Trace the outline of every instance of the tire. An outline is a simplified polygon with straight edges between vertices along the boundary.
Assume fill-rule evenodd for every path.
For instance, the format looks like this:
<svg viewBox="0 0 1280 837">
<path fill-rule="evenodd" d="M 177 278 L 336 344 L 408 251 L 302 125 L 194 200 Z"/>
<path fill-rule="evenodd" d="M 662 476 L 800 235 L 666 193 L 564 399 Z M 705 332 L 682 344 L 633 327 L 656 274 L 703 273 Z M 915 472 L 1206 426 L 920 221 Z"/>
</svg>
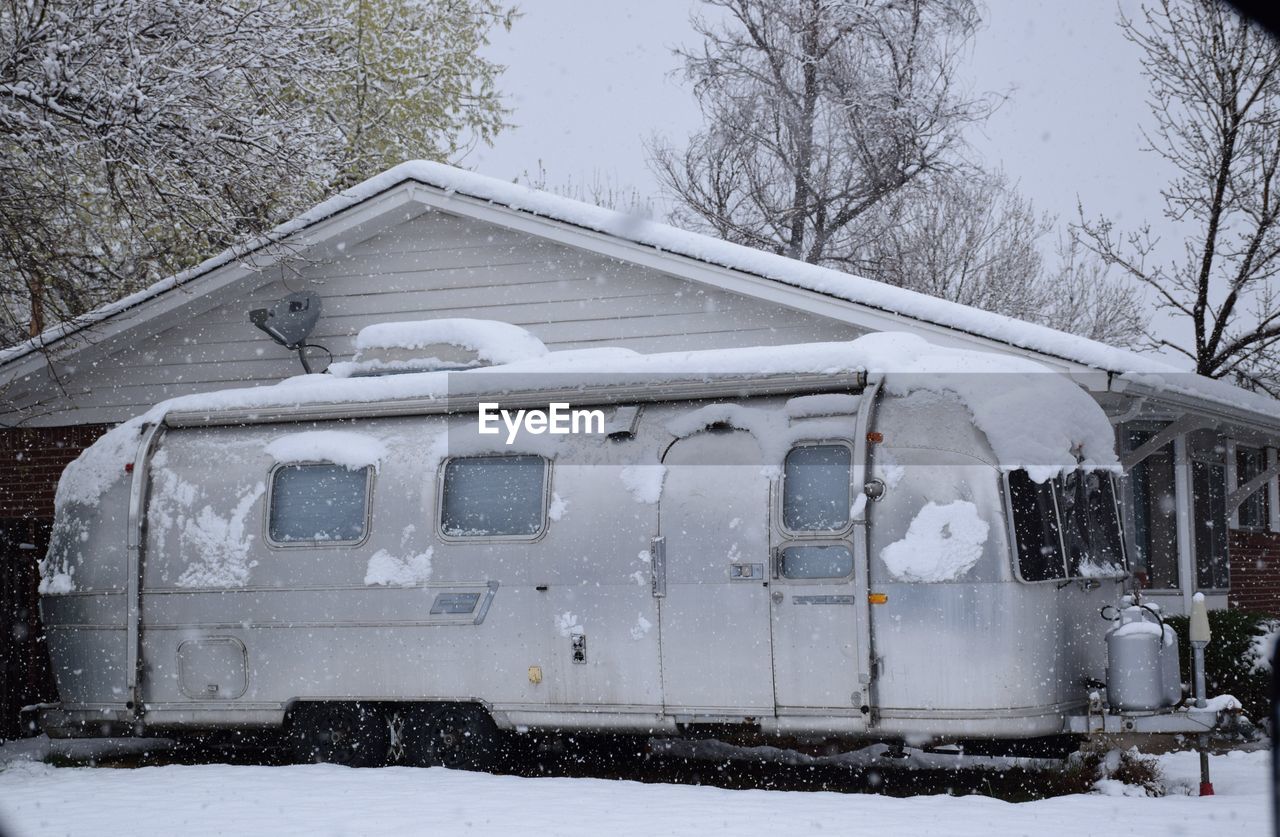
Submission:
<svg viewBox="0 0 1280 837">
<path fill-rule="evenodd" d="M 290 713 L 290 737 L 296 759 L 303 762 L 336 764 L 351 767 L 377 767 L 386 763 L 390 745 L 390 734 L 386 717 L 377 707 L 364 704 L 337 704 L 320 703 L 302 705 Z"/>
<path fill-rule="evenodd" d="M 498 767 L 503 753 L 500 732 L 486 711 L 478 706 L 462 704 L 441 704 L 420 707 L 406 715 L 404 733 L 405 762 L 411 766 L 426 767 L 441 766 L 453 769 L 470 770 L 486 770 Z"/>
</svg>

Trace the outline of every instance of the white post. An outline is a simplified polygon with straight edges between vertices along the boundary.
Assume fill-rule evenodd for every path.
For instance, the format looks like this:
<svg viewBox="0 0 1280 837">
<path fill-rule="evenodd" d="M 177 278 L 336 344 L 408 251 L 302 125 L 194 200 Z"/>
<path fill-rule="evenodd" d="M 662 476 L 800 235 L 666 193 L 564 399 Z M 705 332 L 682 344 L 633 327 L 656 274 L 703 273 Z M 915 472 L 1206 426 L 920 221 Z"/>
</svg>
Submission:
<svg viewBox="0 0 1280 837">
<path fill-rule="evenodd" d="M 1193 648 L 1195 704 L 1198 709 L 1207 707 L 1204 657 L 1205 649 L 1210 641 L 1211 634 L 1205 601 L 1202 593 L 1195 593 L 1189 619 L 1189 639 Z M 1210 778 L 1207 748 L 1208 744 L 1208 734 L 1202 734 L 1197 737 L 1201 774 L 1200 796 L 1214 795 L 1214 791 Z"/>
<path fill-rule="evenodd" d="M 1192 606 L 1192 599 L 1197 579 L 1194 560 L 1193 498 L 1192 493 L 1191 464 L 1188 449 L 1188 437 L 1184 434 L 1174 438 L 1175 504 L 1178 559 L 1179 571 L 1179 584 L 1183 602 L 1183 613 L 1190 614 Z"/>
<path fill-rule="evenodd" d="M 1204 597 L 1202 593 L 1196 593 L 1193 599 L 1189 622 L 1189 639 L 1194 651 L 1194 675 L 1195 705 L 1199 708 L 1204 708 L 1207 703 L 1204 663 L 1204 651 L 1211 638 L 1210 626 Z"/>
<path fill-rule="evenodd" d="M 1240 487 L 1239 477 L 1237 469 L 1237 459 L 1236 442 L 1232 439 L 1226 439 L 1225 444 L 1225 483 L 1224 490 L 1227 496 Z M 1229 514 L 1227 522 L 1228 528 L 1237 528 L 1239 524 L 1239 505 L 1229 509 Z"/>
</svg>

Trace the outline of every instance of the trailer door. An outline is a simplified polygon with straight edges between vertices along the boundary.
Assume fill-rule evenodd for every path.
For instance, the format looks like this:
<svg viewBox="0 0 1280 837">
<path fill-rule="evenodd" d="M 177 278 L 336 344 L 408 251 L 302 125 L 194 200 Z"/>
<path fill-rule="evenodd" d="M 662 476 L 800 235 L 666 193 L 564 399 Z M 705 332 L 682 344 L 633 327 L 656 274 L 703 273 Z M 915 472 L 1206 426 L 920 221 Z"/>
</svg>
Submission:
<svg viewBox="0 0 1280 837">
<path fill-rule="evenodd" d="M 752 717 L 773 714 L 772 650 L 769 619 L 769 589 L 767 585 L 769 484 L 758 444 L 750 433 L 734 429 L 713 429 L 675 441 L 662 460 L 666 469 L 659 513 L 660 539 L 655 543 L 654 592 L 659 599 L 660 640 L 664 704 L 669 715 Z"/>
<path fill-rule="evenodd" d="M 772 610 L 777 714 L 821 715 L 861 719 L 866 700 L 860 641 L 860 604 L 866 601 L 865 563 L 856 560 L 853 506 L 855 450 L 847 441 L 833 440 L 797 443 L 785 457 L 779 495 L 775 508 L 777 540 L 772 566 Z"/>
</svg>

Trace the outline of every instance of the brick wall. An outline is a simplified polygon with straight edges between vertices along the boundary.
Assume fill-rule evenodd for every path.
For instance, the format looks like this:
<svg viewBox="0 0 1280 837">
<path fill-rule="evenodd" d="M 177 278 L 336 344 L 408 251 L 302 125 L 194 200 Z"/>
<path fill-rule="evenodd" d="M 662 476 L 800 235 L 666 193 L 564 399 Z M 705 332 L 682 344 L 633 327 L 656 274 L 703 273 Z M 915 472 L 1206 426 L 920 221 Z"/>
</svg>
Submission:
<svg viewBox="0 0 1280 837">
<path fill-rule="evenodd" d="M 107 429 L 104 424 L 68 427 L 0 429 L 0 623 L 5 629 L 0 632 L 0 740 L 32 733 L 18 724 L 18 710 L 23 705 L 56 698 L 37 608 L 38 562 L 46 549 L 53 516 L 53 499 L 61 469 Z"/>
<path fill-rule="evenodd" d="M 21 519 L 53 519 L 53 494 L 62 469 L 107 429 L 108 425 L 81 425 L 68 427 L 0 429 L 0 518 Z"/>
<path fill-rule="evenodd" d="M 1229 542 L 1230 570 L 1230 607 L 1280 616 L 1280 533 L 1231 530 Z"/>
</svg>

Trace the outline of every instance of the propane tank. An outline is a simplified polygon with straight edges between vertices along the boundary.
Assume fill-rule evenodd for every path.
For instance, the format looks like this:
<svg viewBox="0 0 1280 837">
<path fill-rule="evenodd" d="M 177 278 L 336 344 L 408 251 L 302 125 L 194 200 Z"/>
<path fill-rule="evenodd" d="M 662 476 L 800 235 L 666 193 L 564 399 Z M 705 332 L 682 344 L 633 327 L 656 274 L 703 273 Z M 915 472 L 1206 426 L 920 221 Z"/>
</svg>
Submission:
<svg viewBox="0 0 1280 837">
<path fill-rule="evenodd" d="M 1161 650 L 1161 660 L 1163 679 L 1163 694 L 1165 706 L 1175 706 L 1181 703 L 1183 699 L 1183 689 L 1180 668 L 1180 649 L 1177 635 L 1173 628 L 1166 624 L 1162 624 L 1163 634 L 1163 642 Z"/>
<path fill-rule="evenodd" d="M 1108 701 L 1112 708 L 1127 711 L 1153 711 L 1175 704 L 1182 694 L 1178 673 L 1176 637 L 1170 646 L 1168 634 L 1172 633 L 1153 606 L 1138 603 L 1126 595 L 1119 608 L 1105 608 L 1116 612 L 1106 636 L 1108 649 L 1107 678 Z M 1174 684 L 1177 689 L 1177 698 L 1172 693 Z"/>
</svg>

